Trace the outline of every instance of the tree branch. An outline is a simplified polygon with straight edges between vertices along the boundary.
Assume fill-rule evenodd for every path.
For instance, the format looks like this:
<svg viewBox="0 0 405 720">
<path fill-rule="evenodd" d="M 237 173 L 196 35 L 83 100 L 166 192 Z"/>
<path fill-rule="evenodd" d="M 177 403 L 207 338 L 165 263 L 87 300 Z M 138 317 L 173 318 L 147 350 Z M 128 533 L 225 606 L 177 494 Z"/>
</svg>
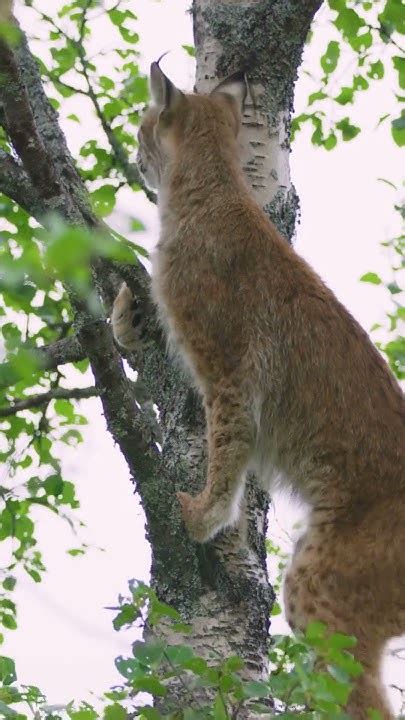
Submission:
<svg viewBox="0 0 405 720">
<path fill-rule="evenodd" d="M 8 417 L 16 414 L 22 411 L 40 407 L 47 404 L 53 400 L 60 399 L 76 399 L 74 400 L 87 399 L 101 394 L 101 389 L 94 387 L 67 389 L 58 387 L 47 392 L 19 400 L 16 400 L 7 407 L 0 407 L 0 418 Z"/>
<path fill-rule="evenodd" d="M 46 370 L 54 369 L 61 365 L 74 362 L 78 362 L 86 358 L 86 354 L 81 344 L 77 335 L 73 335 L 50 344 L 34 350 L 33 355 L 37 360 L 40 368 Z"/>
<path fill-rule="evenodd" d="M 22 165 L 18 163 L 16 159 L 0 148 L 0 192 L 13 200 L 35 217 L 41 217 L 45 211 L 45 207 L 28 175 L 25 171 Z"/>
<path fill-rule="evenodd" d="M 49 150 L 58 177 L 61 184 L 59 196 L 54 198 L 52 202 L 45 203 L 47 212 L 57 212 L 71 224 L 80 224 L 87 223 L 91 228 L 97 224 L 97 220 L 94 216 L 84 183 L 76 168 L 68 148 L 65 137 L 59 125 L 57 113 L 50 103 L 44 91 L 38 64 L 30 50 L 23 32 L 21 42 L 15 51 L 15 55 L 22 81 L 25 86 L 35 121 L 37 132 L 43 143 Z"/>
<path fill-rule="evenodd" d="M 43 197 L 48 198 L 60 192 L 59 185 L 51 159 L 37 131 L 26 88 L 21 78 L 13 51 L 4 40 L 0 39 L 0 71 L 1 79 L 0 92 L 7 131 L 12 143 L 33 183 Z"/>
<path fill-rule="evenodd" d="M 31 363 L 33 361 L 38 370 L 52 370 L 64 364 L 81 361 L 86 358 L 86 354 L 76 334 L 68 337 L 46 346 L 39 348 L 22 348 L 21 352 L 26 354 L 27 358 Z M 0 365 L 1 372 L 0 377 L 0 390 L 13 385 L 21 378 L 21 373 L 16 370 L 12 362 L 7 362 Z"/>
</svg>

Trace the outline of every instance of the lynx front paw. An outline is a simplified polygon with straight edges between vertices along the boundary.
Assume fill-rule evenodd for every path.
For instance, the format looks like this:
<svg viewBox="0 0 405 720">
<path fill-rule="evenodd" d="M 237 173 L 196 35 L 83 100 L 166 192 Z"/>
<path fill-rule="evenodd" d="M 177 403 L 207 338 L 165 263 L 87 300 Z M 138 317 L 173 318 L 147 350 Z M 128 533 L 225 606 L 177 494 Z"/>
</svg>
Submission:
<svg viewBox="0 0 405 720">
<path fill-rule="evenodd" d="M 206 542 L 214 537 L 224 526 L 223 515 L 219 507 L 215 506 L 208 508 L 205 504 L 205 498 L 203 493 L 193 498 L 190 494 L 183 492 L 177 492 L 177 497 L 181 505 L 183 521 L 191 538 L 197 542 L 202 543 Z"/>
<path fill-rule="evenodd" d="M 134 350 L 139 342 L 139 326 L 141 319 L 139 311 L 136 306 L 136 302 L 131 292 L 126 283 L 123 283 L 117 296 L 114 302 L 111 318 L 111 323 L 114 337 L 118 344 L 127 349 Z"/>
</svg>

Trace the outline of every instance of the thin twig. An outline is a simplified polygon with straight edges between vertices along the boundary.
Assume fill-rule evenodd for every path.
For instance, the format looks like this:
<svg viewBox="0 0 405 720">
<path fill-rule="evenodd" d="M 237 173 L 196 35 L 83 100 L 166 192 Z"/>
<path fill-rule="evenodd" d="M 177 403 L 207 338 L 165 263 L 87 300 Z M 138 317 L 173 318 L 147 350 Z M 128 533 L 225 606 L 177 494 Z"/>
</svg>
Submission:
<svg viewBox="0 0 405 720">
<path fill-rule="evenodd" d="M 88 72 L 87 61 L 82 46 L 79 51 L 82 67 L 82 74 L 87 83 L 88 89 L 88 95 L 92 102 L 104 132 L 111 146 L 118 165 L 124 174 L 126 179 L 129 184 L 137 184 L 143 189 L 147 197 L 151 202 L 156 203 L 157 199 L 155 194 L 146 186 L 136 164 L 129 161 L 128 156 L 122 145 L 118 140 L 111 126 L 106 119 L 95 92 L 94 92 Z"/>
<path fill-rule="evenodd" d="M 94 387 L 68 389 L 56 387 L 50 391 L 19 400 L 14 401 L 7 407 L 0 407 L 0 417 L 8 417 L 16 414 L 21 411 L 28 410 L 48 405 L 52 400 L 63 399 L 72 399 L 76 400 L 85 399 L 100 395 L 101 389 L 98 388 Z"/>
</svg>

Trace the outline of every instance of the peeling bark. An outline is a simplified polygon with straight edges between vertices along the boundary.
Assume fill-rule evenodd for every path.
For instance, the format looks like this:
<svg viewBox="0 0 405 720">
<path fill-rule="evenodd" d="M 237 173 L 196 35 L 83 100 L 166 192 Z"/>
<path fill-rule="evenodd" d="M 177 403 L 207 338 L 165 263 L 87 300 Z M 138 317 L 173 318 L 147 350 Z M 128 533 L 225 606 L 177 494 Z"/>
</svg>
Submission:
<svg viewBox="0 0 405 720">
<path fill-rule="evenodd" d="M 321 0 L 313 0 L 303 3 L 296 0 L 246 0 L 236 3 L 231 0 L 198 0 L 193 5 L 194 28 L 197 50 L 197 70 L 196 89 L 204 93 L 214 85 L 218 78 L 239 70 L 246 72 L 250 89 L 250 96 L 246 104 L 240 143 L 242 160 L 246 175 L 258 203 L 264 208 L 286 237 L 292 239 L 298 206 L 298 199 L 291 182 L 289 166 L 289 136 L 294 86 L 305 40 L 314 15 L 321 4 Z"/>
</svg>

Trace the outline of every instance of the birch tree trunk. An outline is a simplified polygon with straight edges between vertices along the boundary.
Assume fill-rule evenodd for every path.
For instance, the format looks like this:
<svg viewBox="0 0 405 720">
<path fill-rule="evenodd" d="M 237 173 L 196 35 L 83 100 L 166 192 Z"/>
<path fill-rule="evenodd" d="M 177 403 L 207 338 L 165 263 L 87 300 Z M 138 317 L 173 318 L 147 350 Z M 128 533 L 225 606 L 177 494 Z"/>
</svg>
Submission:
<svg viewBox="0 0 405 720">
<path fill-rule="evenodd" d="M 89 357 L 109 430 L 127 460 L 130 475 L 141 498 L 146 517 L 146 534 L 152 548 L 151 582 L 161 600 L 175 606 L 192 626 L 192 635 L 167 639 L 191 644 L 200 656 L 237 654 L 245 660 L 248 677 L 261 680 L 268 672 L 267 656 L 270 612 L 275 597 L 267 577 L 265 540 L 268 504 L 267 498 L 256 486 L 254 478 L 249 479 L 245 505 L 238 527 L 219 536 L 215 541 L 201 547 L 190 541 L 182 524 L 175 492 L 182 489 L 196 494 L 205 482 L 205 427 L 200 401 L 179 370 L 167 359 L 164 342 L 149 300 L 149 284 L 146 272 L 140 267 L 122 266 L 96 259 L 92 266 L 94 282 L 107 311 L 123 278 L 127 281 L 136 298 L 139 323 L 139 350 L 128 359 L 139 374 L 142 398 L 156 403 L 161 414 L 159 427 L 136 403 L 132 387 L 128 381 L 102 310 L 96 323 L 75 297 L 70 297 L 75 313 L 75 334 L 65 346 L 42 351 L 40 362 L 51 368 L 80 357 Z M 258 201 L 290 241 L 293 235 L 298 202 L 289 174 L 289 130 L 294 84 L 309 26 L 322 0 L 243 0 L 194 0 L 192 8 L 197 59 L 196 89 L 203 92 L 230 72 L 245 70 L 250 88 L 241 137 L 241 151 L 245 171 Z M 54 111 L 43 91 L 38 69 L 25 41 L 14 52 L 1 43 L 0 50 L 1 73 L 13 84 L 12 93 L 3 82 L 0 95 L 5 130 L 21 158 L 21 164 L 1 150 L 0 156 L 0 189 L 42 222 L 46 212 L 57 210 L 69 223 L 101 227 L 88 202 L 87 194 L 68 151 Z M 184 688 L 173 683 L 170 694 L 162 701 L 162 710 L 182 699 Z M 22 120 L 17 132 L 12 120 L 16 96 L 19 100 L 18 114 Z M 136 169 L 131 168 L 133 182 Z"/>
</svg>

